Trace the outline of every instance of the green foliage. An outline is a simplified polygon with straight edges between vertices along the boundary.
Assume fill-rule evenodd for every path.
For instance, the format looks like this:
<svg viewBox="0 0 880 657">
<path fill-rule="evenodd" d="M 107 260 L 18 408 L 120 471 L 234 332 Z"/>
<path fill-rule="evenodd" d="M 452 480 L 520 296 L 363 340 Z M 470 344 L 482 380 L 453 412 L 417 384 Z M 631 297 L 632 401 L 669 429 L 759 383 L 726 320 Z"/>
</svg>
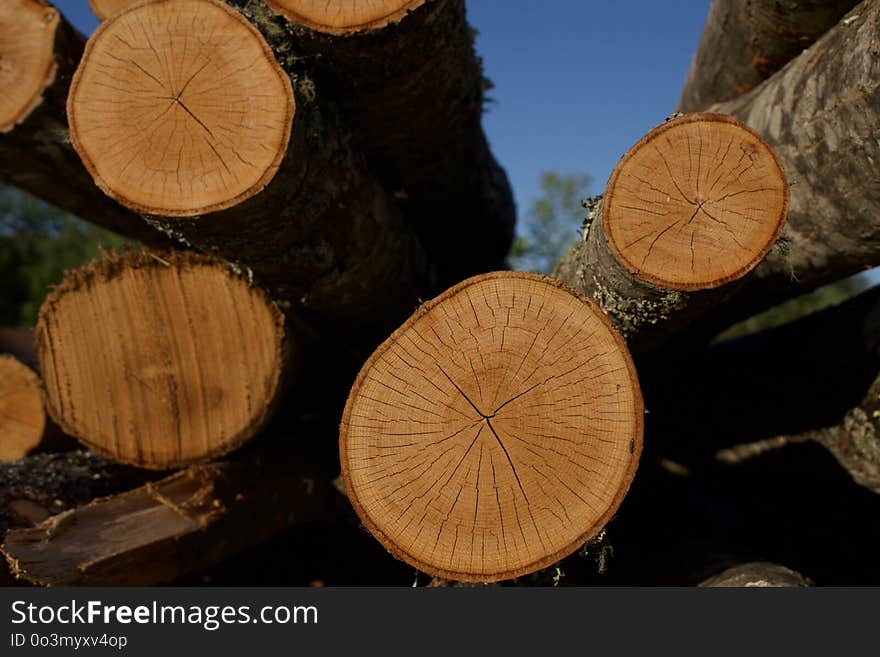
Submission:
<svg viewBox="0 0 880 657">
<path fill-rule="evenodd" d="M 564 174 L 543 172 L 540 181 L 542 195 L 533 203 L 524 220 L 520 220 L 519 233 L 508 257 L 514 269 L 548 274 L 579 233 L 585 211 L 581 201 L 585 197 L 592 178 L 584 173 Z"/>
<path fill-rule="evenodd" d="M 0 184 L 0 325 L 13 326 L 32 326 L 35 322 L 39 308 L 50 287 L 59 283 L 65 270 L 84 264 L 96 256 L 101 249 L 117 250 L 127 243 L 124 239 L 110 232 L 88 224 L 52 206 L 11 187 Z"/>
</svg>

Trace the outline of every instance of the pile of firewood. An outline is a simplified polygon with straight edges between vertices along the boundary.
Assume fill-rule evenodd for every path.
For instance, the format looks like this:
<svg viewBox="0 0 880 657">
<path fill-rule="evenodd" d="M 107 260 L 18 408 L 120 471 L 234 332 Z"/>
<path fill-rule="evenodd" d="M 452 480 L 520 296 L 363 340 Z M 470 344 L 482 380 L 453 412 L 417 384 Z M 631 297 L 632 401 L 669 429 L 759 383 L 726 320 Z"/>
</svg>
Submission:
<svg viewBox="0 0 880 657">
<path fill-rule="evenodd" d="M 159 584 L 215 571 L 243 550 L 264 560 L 294 558 L 269 541 L 299 526 L 317 533 L 332 523 L 340 556 L 365 571 L 393 558 L 445 582 L 542 581 L 542 569 L 569 582 L 662 583 L 721 585 L 801 585 L 876 576 L 858 560 L 880 544 L 880 530 L 865 526 L 846 541 L 848 566 L 822 546 L 798 552 L 797 520 L 830 509 L 796 505 L 784 524 L 766 510 L 768 483 L 748 469 L 785 450 L 822 446 L 802 462 L 845 473 L 855 521 L 876 512 L 880 480 L 880 337 L 876 291 L 794 324 L 726 343 L 710 342 L 719 331 L 770 306 L 875 265 L 880 255 L 880 2 L 714 2 L 676 113 L 639 140 L 619 161 L 601 198 L 589 200 L 582 234 L 549 277 L 503 270 L 516 219 L 511 189 L 481 130 L 485 82 L 462 0 L 391 0 L 329 3 L 312 0 L 89 0 L 103 23 L 87 41 L 46 0 L 4 0 L 0 16 L 0 175 L 15 186 L 144 245 L 144 250 L 108 255 L 68 275 L 45 299 L 34 336 L 1 334 L 0 374 L 0 537 L 10 576 L 33 584 Z M 362 524 L 384 549 L 361 553 Z M 841 532 L 832 522 L 811 537 Z"/>
</svg>

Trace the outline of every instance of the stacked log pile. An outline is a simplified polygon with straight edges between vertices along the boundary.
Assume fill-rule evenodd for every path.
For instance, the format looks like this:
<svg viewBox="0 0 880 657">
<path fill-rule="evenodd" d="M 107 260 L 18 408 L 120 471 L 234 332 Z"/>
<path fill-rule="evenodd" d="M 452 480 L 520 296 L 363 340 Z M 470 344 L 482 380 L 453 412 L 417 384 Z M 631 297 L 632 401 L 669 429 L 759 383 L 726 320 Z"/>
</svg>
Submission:
<svg viewBox="0 0 880 657">
<path fill-rule="evenodd" d="M 223 571 L 236 558 L 268 567 L 289 558 L 277 541 L 300 528 L 314 540 L 335 526 L 330 558 L 410 576 L 412 568 L 449 582 L 542 582 L 548 566 L 569 582 L 697 584 L 704 586 L 796 586 L 853 581 L 880 541 L 873 524 L 855 531 L 845 554 L 831 554 L 824 542 L 803 557 L 792 545 L 798 537 L 769 512 L 751 514 L 732 503 L 767 504 L 759 468 L 782 449 L 813 447 L 800 476 L 820 460 L 826 483 L 868 517 L 880 503 L 877 292 L 775 331 L 725 344 L 706 344 L 719 330 L 772 304 L 876 264 L 880 255 L 880 160 L 877 156 L 880 1 L 782 4 L 715 0 L 678 109 L 624 153 L 576 241 L 550 277 L 501 270 L 513 236 L 514 198 L 480 126 L 485 85 L 462 0 L 392 0 L 340 3 L 306 0 L 89 0 L 102 25 L 86 42 L 46 0 L 9 0 L 0 10 L 0 177 L 57 205 L 145 244 L 144 250 L 109 255 L 68 274 L 43 303 L 35 334 L 36 358 L 0 356 L 0 462 L 0 534 L 10 576 L 37 585 L 152 585 Z M 88 450 L 45 454 L 51 431 L 73 438 Z M 361 522 L 375 540 L 358 550 Z M 789 482 L 791 469 L 772 475 Z"/>
</svg>

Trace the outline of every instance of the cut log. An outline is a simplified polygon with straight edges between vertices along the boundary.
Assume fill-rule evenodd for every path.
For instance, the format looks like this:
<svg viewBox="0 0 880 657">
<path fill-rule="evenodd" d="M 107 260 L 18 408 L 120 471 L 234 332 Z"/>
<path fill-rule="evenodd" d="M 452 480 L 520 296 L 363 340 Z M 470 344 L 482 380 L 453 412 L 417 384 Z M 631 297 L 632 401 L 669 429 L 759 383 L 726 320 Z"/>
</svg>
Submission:
<svg viewBox="0 0 880 657">
<path fill-rule="evenodd" d="M 113 17 L 118 14 L 143 0 L 87 0 L 92 11 L 99 20 L 103 21 Z"/>
<path fill-rule="evenodd" d="M 873 0 L 860 3 L 847 17 L 789 65 L 751 93 L 716 107 L 717 111 L 735 115 L 756 131 L 773 147 L 793 185 L 789 217 L 783 237 L 788 248 L 772 251 L 753 276 L 714 320 L 717 329 L 791 297 L 880 264 L 880 154 L 875 136 L 880 130 L 880 67 L 876 53 L 880 50 L 880 3 Z"/>
<path fill-rule="evenodd" d="M 813 587 L 813 582 L 799 573 L 780 565 L 766 562 L 753 562 L 732 567 L 702 582 L 697 586 L 705 588 L 726 587 L 736 587 L 740 588 L 749 587 L 769 588 L 790 587 Z"/>
<path fill-rule="evenodd" d="M 12 356 L 0 354 L 0 461 L 12 461 L 22 458 L 40 445 L 46 426 L 46 418 L 41 395 L 39 378 L 32 370 Z"/>
<path fill-rule="evenodd" d="M 609 315 L 615 325 L 633 345 L 641 346 L 667 336 L 731 294 L 732 284 L 743 278 L 767 255 L 784 226 L 789 198 L 788 184 L 774 153 L 759 136 L 731 117 L 715 114 L 694 114 L 670 120 L 650 132 L 629 150 L 612 173 L 593 221 L 585 226 L 584 238 L 563 258 L 554 275 L 595 300 Z"/>
<path fill-rule="evenodd" d="M 642 402 L 636 373 L 624 342 L 595 304 L 554 280 L 527 273 L 491 273 L 465 281 L 422 307 L 375 352 L 359 374 L 346 405 L 340 432 L 340 456 L 347 495 L 366 526 L 394 556 L 434 576 L 464 581 L 496 581 L 532 572 L 558 561 L 599 532 L 620 504 L 634 476 L 642 446 Z"/>
<path fill-rule="evenodd" d="M 305 454 L 291 446 L 298 438 L 286 435 L 270 449 L 255 451 L 245 458 L 192 467 L 130 491 L 104 498 L 46 519 L 38 525 L 8 531 L 2 550 L 14 574 L 20 579 L 37 585 L 146 586 L 172 582 L 188 574 L 203 571 L 248 547 L 260 543 L 296 523 L 344 512 L 344 504 L 323 470 L 316 468 Z"/>
<path fill-rule="evenodd" d="M 167 239 L 137 216 L 105 196 L 96 186 L 71 146 L 68 135 L 65 107 L 71 77 L 83 51 L 84 39 L 53 7 L 43 0 L 4 0 L 0 5 L 0 177 L 38 197 L 93 223 L 125 236 L 153 246 L 168 245 Z"/>
<path fill-rule="evenodd" d="M 295 312 L 310 321 L 359 334 L 386 329 L 411 312 L 421 291 L 421 264 L 418 244 L 368 170 L 363 159 L 350 149 L 350 139 L 328 102 L 316 103 L 314 86 L 300 77 L 293 82 L 278 63 L 269 43 L 243 16 L 218 0 L 162 0 L 138 5 L 103 23 L 91 38 L 71 86 L 68 108 L 73 143 L 97 182 L 110 195 L 137 211 L 150 215 L 150 222 L 172 237 L 250 268 L 259 283 L 291 302 Z M 289 38 L 274 33 L 279 51 L 289 47 Z"/>
<path fill-rule="evenodd" d="M 309 72 L 322 91 L 337 100 L 349 124 L 358 127 L 354 136 L 359 149 L 365 152 L 385 189 L 393 193 L 409 223 L 413 225 L 437 270 L 440 290 L 473 275 L 502 268 L 513 239 L 515 205 L 506 174 L 494 159 L 480 123 L 486 85 L 473 45 L 473 33 L 466 21 L 464 0 L 398 0 L 327 2 L 312 0 L 267 0 L 269 6 L 292 22 L 284 27 L 295 36 L 295 49 L 311 64 Z M 256 24 L 269 23 L 260 2 L 248 2 L 245 11 Z"/>
<path fill-rule="evenodd" d="M 857 4 L 859 0 L 800 0 L 796 2 L 781 2 L 777 0 L 713 0 L 699 44 L 690 66 L 677 110 L 681 112 L 692 112 L 705 110 L 715 103 L 730 100 L 749 91 L 779 70 L 813 43 Z"/>
<path fill-rule="evenodd" d="M 117 461 L 155 469 L 178 467 L 227 453 L 253 437 L 266 422 L 278 400 L 295 354 L 281 313 L 261 289 L 252 287 L 219 261 L 189 253 L 170 253 L 160 256 L 130 252 L 122 256 L 109 255 L 87 267 L 69 272 L 61 285 L 48 296 L 40 311 L 36 334 L 49 414 L 60 427 L 90 448 Z"/>
</svg>

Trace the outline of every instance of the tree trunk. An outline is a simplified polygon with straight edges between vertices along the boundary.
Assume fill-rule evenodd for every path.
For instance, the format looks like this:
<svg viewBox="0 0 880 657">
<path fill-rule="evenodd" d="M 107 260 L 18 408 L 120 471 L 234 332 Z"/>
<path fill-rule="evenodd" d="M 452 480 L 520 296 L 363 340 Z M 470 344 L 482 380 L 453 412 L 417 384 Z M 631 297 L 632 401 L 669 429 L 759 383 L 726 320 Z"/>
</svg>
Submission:
<svg viewBox="0 0 880 657">
<path fill-rule="evenodd" d="M 689 69 L 677 110 L 685 113 L 707 110 L 712 104 L 733 99 L 749 91 L 778 71 L 831 28 L 856 4 L 858 0 L 713 0 L 699 44 Z"/>
<path fill-rule="evenodd" d="M 749 94 L 714 108 L 738 117 L 759 133 L 774 148 L 792 184 L 791 205 L 783 240 L 786 248 L 773 251 L 738 293 L 736 298 L 712 318 L 714 327 L 722 327 L 796 295 L 880 264 L 880 152 L 875 136 L 880 129 L 880 2 L 869 0 L 860 4 L 840 23 L 783 70 Z"/>
<path fill-rule="evenodd" d="M 4 0 L 0 9 L 0 103 L 0 177 L 32 194 L 97 225 L 152 246 L 168 246 L 168 240 L 133 213 L 111 200 L 97 188 L 70 144 L 65 107 L 70 82 L 83 50 L 84 38 L 50 5 L 42 0 Z"/>
<path fill-rule="evenodd" d="M 10 530 L 1 549 L 17 579 L 44 586 L 74 585 L 85 586 L 147 586 L 170 583 L 188 574 L 202 571 L 250 546 L 266 540 L 297 522 L 341 512 L 339 497 L 322 472 L 303 462 L 302 455 L 290 447 L 292 438 L 255 458 L 196 466 L 127 492 L 117 494 L 51 517 L 33 527 Z"/>
<path fill-rule="evenodd" d="M 642 402 L 637 377 L 625 345 L 601 311 L 587 299 L 549 278 L 507 271 L 469 279 L 425 305 L 372 355 L 358 376 L 345 409 L 339 438 L 342 469 L 347 495 L 366 526 L 393 555 L 430 574 L 460 581 L 495 581 L 529 573 L 557 562 L 597 534 L 616 511 L 634 476 L 642 446 Z"/>
<path fill-rule="evenodd" d="M 583 238 L 564 256 L 554 275 L 596 301 L 635 349 L 655 345 L 731 295 L 732 291 L 770 250 L 784 225 L 788 203 L 788 185 L 772 150 L 754 133 L 732 118 L 715 114 L 697 114 L 673 119 L 651 131 L 622 157 L 608 182 L 603 199 L 593 209 L 585 225 Z"/>
<path fill-rule="evenodd" d="M 63 430 L 99 453 L 121 462 L 156 469 L 179 467 L 228 453 L 253 437 L 265 425 L 281 397 L 298 352 L 282 314 L 261 289 L 252 287 L 217 260 L 185 252 L 146 254 L 128 253 L 121 257 L 109 255 L 87 267 L 68 272 L 63 283 L 52 291 L 41 308 L 36 335 L 49 413 Z"/>
<path fill-rule="evenodd" d="M 217 0 L 163 0 L 138 6 L 102 24 L 90 40 L 71 87 L 69 106 L 72 141 L 99 185 L 111 196 L 150 218 L 150 222 L 173 238 L 249 268 L 259 283 L 290 303 L 295 313 L 310 322 L 345 334 L 350 339 L 371 343 L 414 309 L 425 285 L 420 247 L 389 199 L 369 173 L 365 161 L 350 148 L 351 139 L 327 100 L 316 94 L 314 85 L 299 74 L 291 77 L 277 64 L 276 53 L 289 65 L 290 36 L 267 31 L 271 46 L 243 16 Z"/>
<path fill-rule="evenodd" d="M 813 587 L 813 582 L 799 573 L 780 565 L 766 562 L 753 562 L 732 567 L 702 582 L 697 586 L 706 588 L 725 587 L 758 587 L 762 588 L 791 587 Z"/>
<path fill-rule="evenodd" d="M 466 21 L 464 0 L 388 0 L 376 3 L 328 3 L 309 0 L 267 0 L 269 6 L 292 21 L 285 26 L 294 35 L 297 50 L 314 63 L 312 72 L 319 89 L 337 99 L 348 123 L 359 128 L 354 136 L 358 147 L 368 157 L 385 189 L 392 193 L 419 236 L 437 270 L 439 290 L 473 275 L 502 268 L 513 238 L 515 206 L 506 174 L 494 159 L 480 124 L 487 83 L 473 45 L 474 35 Z M 239 0 L 235 3 L 248 5 L 246 12 L 258 25 L 268 20 L 261 2 Z"/>
</svg>

